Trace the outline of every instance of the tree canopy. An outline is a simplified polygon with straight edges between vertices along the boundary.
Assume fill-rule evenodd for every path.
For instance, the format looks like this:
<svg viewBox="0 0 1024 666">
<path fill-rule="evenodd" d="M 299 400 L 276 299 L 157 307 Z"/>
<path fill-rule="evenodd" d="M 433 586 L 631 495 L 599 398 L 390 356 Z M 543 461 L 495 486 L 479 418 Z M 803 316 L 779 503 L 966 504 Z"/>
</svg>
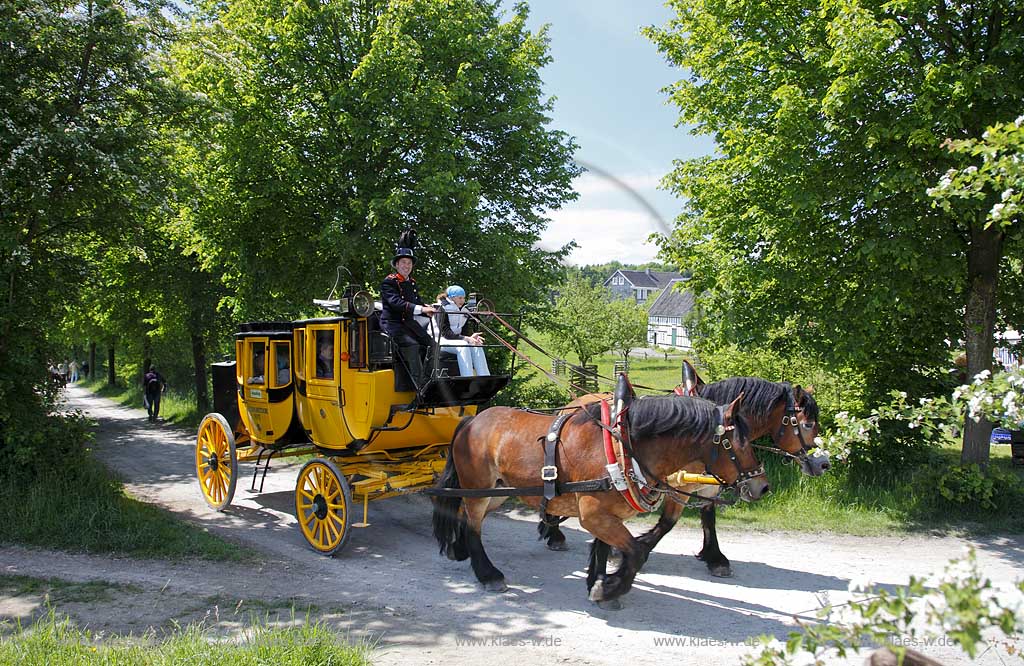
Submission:
<svg viewBox="0 0 1024 666">
<path fill-rule="evenodd" d="M 569 184 L 578 171 L 571 159 L 575 146 L 570 137 L 547 126 L 552 101 L 543 97 L 538 70 L 548 61 L 546 33 L 531 34 L 526 28 L 527 6 L 518 4 L 502 22 L 496 3 L 467 0 L 439 3 L 426 0 L 303 2 L 233 0 L 205 3 L 194 36 L 174 52 L 180 84 L 203 101 L 203 149 L 190 157 L 204 196 L 192 219 L 209 260 L 225 265 L 239 315 L 294 313 L 333 284 L 337 265 L 347 268 L 355 282 L 376 288 L 386 273 L 399 233 L 409 226 L 418 230 L 417 279 L 438 288 L 456 281 L 503 304 L 535 300 L 556 275 L 563 252 L 547 253 L 533 248 L 546 221 L 542 214 L 575 196 Z"/>
<path fill-rule="evenodd" d="M 194 379 L 196 402 L 204 407 L 207 359 L 226 347 L 225 329 L 238 320 L 311 314 L 311 297 L 326 295 L 342 265 L 342 278 L 375 288 L 387 272 L 398 234 L 409 226 L 419 230 L 417 277 L 428 288 L 457 282 L 509 308 L 536 301 L 560 273 L 563 253 L 535 250 L 547 213 L 572 197 L 574 140 L 549 125 L 553 100 L 543 95 L 538 71 L 549 59 L 546 33 L 527 31 L 525 3 L 503 11 L 497 2 L 394 0 L 168 2 L 164 0 L 13 0 L 0 7 L 0 235 L 0 453 L 5 453 L 9 433 L 40 446 L 42 435 L 33 426 L 7 427 L 21 414 L 47 412 L 46 365 L 93 341 L 121 350 L 121 375 L 130 381 L 145 361 L 174 360 L 179 390 Z"/>
<path fill-rule="evenodd" d="M 676 16 L 667 26 L 646 31 L 664 54 L 690 74 L 669 89 L 684 122 L 715 138 L 718 151 L 714 156 L 680 162 L 665 182 L 688 202 L 673 234 L 663 242 L 668 255 L 693 267 L 695 292 L 702 294 L 703 332 L 721 344 L 763 345 L 817 354 L 835 366 L 859 366 L 877 398 L 894 385 L 911 389 L 949 364 L 950 344 L 965 341 L 972 373 L 990 366 L 995 323 L 1021 324 L 1020 291 L 1019 269 L 1006 259 L 1020 254 L 1020 231 L 986 225 L 986 209 L 961 207 L 956 210 L 932 206 L 927 192 L 947 170 L 964 164 L 965 157 L 944 149 L 945 140 L 979 137 L 989 125 L 1017 117 L 1024 101 L 1024 12 L 1018 3 L 996 0 L 953 2 L 927 0 L 794 0 L 749 2 L 670 0 Z M 997 288 L 999 271 L 1017 273 Z M 980 432 L 967 438 L 980 445 Z"/>
<path fill-rule="evenodd" d="M 82 304 L 83 291 L 100 270 L 105 257 L 140 237 L 146 222 L 163 203 L 166 190 L 166 152 L 159 143 L 160 129 L 180 100 L 154 61 L 172 35 L 160 2 L 100 0 L 72 3 L 43 0 L 13 0 L 0 6 L 0 152 L 5 156 L 0 165 L 0 315 L 0 430 L 13 437 L 6 424 L 37 412 L 47 361 L 55 360 L 55 347 L 67 312 Z"/>
</svg>

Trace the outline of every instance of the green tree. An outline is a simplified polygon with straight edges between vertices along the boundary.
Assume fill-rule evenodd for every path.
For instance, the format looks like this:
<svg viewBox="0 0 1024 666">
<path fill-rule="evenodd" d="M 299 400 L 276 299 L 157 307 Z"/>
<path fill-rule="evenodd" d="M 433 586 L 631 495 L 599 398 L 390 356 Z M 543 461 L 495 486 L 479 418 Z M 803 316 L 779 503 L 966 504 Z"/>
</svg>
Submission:
<svg viewBox="0 0 1024 666">
<path fill-rule="evenodd" d="M 611 349 L 612 343 L 609 334 L 609 322 L 610 296 L 606 289 L 591 284 L 578 273 L 572 273 L 560 290 L 555 305 L 544 325 L 545 330 L 552 334 L 552 348 L 560 355 L 575 353 L 581 365 L 587 365 L 592 358 Z"/>
<path fill-rule="evenodd" d="M 635 348 L 644 346 L 647 342 L 648 326 L 648 317 L 647 308 L 631 299 L 615 299 L 608 305 L 606 314 L 607 320 L 607 331 L 610 349 L 621 355 L 627 363 L 629 354 Z"/>
<path fill-rule="evenodd" d="M 45 377 L 46 362 L 58 353 L 60 318 L 77 301 L 90 270 L 86 248 L 95 243 L 113 243 L 142 225 L 147 215 L 163 201 L 163 154 L 156 142 L 159 126 L 177 100 L 152 56 L 165 46 L 171 34 L 163 3 L 138 0 L 91 0 L 83 2 L 58 2 L 51 0 L 14 0 L 0 4 L 0 151 L 5 156 L 0 165 L 0 322 L 0 449 L 27 442 L 29 447 L 46 445 L 25 420 L 41 414 L 48 407 L 38 389 Z"/>
<path fill-rule="evenodd" d="M 1021 206 L 1024 195 L 1024 115 L 1009 123 L 1000 123 L 988 128 L 981 137 L 947 142 L 948 150 L 972 163 L 965 167 L 950 169 L 935 187 L 928 191 L 941 209 L 962 219 L 972 219 L 981 227 L 976 233 L 994 236 L 996 245 L 1005 243 L 1008 235 L 1013 241 L 1020 241 L 1020 221 L 1024 216 Z M 997 314 L 995 310 L 1002 260 L 987 269 L 982 259 L 996 260 L 1000 257 L 976 257 L 969 267 L 970 273 L 981 272 L 990 275 L 989 280 L 974 279 L 984 291 L 968 300 L 965 323 L 968 328 L 981 326 L 983 331 L 993 327 Z M 965 423 L 965 438 L 962 459 L 963 464 L 988 461 L 991 421 L 966 418 Z M 992 354 L 992 344 L 982 336 L 967 337 L 968 360 L 974 355 Z M 1010 256 L 1005 260 L 1013 265 L 1007 270 L 1002 271 L 1011 278 L 1021 276 L 1021 256 Z M 967 441 L 973 432 L 978 435 Z"/>
<path fill-rule="evenodd" d="M 667 27 L 647 31 L 663 54 L 691 74 L 669 91 L 683 121 L 716 138 L 717 155 L 679 163 L 666 183 L 688 201 L 675 232 L 663 244 L 668 254 L 694 267 L 694 290 L 703 296 L 702 334 L 722 344 L 759 345 L 794 353 L 809 349 L 833 365 L 862 367 L 874 401 L 894 386 L 917 392 L 933 390 L 950 357 L 949 341 L 967 340 L 969 372 L 976 373 L 991 366 L 994 327 L 1000 315 L 1009 324 L 1020 323 L 1021 309 L 999 308 L 1000 303 L 1020 302 L 1019 279 L 998 292 L 996 278 L 1007 257 L 1020 255 L 1020 234 L 985 225 L 984 210 L 951 212 L 931 206 L 925 190 L 965 159 L 942 148 L 945 139 L 979 136 L 987 125 L 1016 116 L 1024 100 L 1024 14 L 1018 3 L 999 0 L 954 3 L 932 0 L 799 0 L 743 2 L 672 0 L 676 17 Z M 965 433 L 964 459 L 982 461 L 987 455 L 987 431 L 974 426 Z"/>
<path fill-rule="evenodd" d="M 192 166 L 204 197 L 193 218 L 204 262 L 224 266 L 226 283 L 235 294 L 235 316 L 285 316 L 307 311 L 310 297 L 322 295 L 335 282 L 335 265 L 347 267 L 356 282 L 376 287 L 387 271 L 399 233 L 410 225 L 419 231 L 417 277 L 425 289 L 458 282 L 493 298 L 500 307 L 536 300 L 555 279 L 563 252 L 543 253 L 533 247 L 546 223 L 545 213 L 575 196 L 569 183 L 579 171 L 570 160 L 575 146 L 570 137 L 547 127 L 552 100 L 544 99 L 538 70 L 549 61 L 546 33 L 531 34 L 526 30 L 527 5 L 517 4 L 503 22 L 496 2 L 409 0 L 337 0 L 332 2 L 231 0 L 202 3 L 194 35 L 174 53 L 181 83 L 209 107 L 203 117 L 206 151 L 197 151 Z"/>
</svg>

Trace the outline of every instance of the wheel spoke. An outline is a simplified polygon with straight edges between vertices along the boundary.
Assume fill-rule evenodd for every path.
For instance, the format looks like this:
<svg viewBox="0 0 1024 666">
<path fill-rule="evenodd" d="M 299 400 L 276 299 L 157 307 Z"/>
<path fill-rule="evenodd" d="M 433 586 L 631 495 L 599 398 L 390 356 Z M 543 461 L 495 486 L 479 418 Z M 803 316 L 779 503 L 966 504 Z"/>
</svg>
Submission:
<svg viewBox="0 0 1024 666">
<path fill-rule="evenodd" d="M 337 540 L 338 535 L 338 531 L 330 517 L 328 517 L 324 522 L 325 529 L 328 532 L 330 541 L 333 542 Z"/>
</svg>

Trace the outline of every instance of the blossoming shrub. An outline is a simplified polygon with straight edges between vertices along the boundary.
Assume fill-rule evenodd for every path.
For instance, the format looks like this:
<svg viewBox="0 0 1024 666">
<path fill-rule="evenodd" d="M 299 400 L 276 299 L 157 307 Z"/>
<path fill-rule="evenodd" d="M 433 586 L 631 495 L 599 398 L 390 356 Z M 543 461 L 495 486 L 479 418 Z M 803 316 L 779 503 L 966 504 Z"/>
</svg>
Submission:
<svg viewBox="0 0 1024 666">
<path fill-rule="evenodd" d="M 1024 486 L 1016 474 L 1005 472 L 992 465 L 983 470 L 977 466 L 951 466 L 939 455 L 940 445 L 956 443 L 965 419 L 986 419 L 1013 429 L 1021 428 L 1024 379 L 1020 372 L 1002 372 L 992 375 L 986 371 L 981 373 L 969 384 L 958 386 L 949 397 L 921 398 L 914 404 L 903 391 L 892 391 L 892 401 L 873 410 L 867 416 L 857 417 L 845 412 L 835 414 L 833 428 L 822 437 L 821 445 L 840 465 L 844 462 L 851 467 L 896 469 L 905 478 L 914 477 L 918 485 L 931 495 L 930 499 L 941 503 L 992 510 L 1010 509 L 1024 502 Z"/>
</svg>

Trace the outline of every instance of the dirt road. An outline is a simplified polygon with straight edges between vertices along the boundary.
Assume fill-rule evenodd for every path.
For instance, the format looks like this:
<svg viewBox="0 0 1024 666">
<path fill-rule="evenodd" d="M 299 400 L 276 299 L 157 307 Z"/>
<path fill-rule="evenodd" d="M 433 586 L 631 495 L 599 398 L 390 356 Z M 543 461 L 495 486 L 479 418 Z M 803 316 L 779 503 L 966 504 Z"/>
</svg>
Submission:
<svg viewBox="0 0 1024 666">
<path fill-rule="evenodd" d="M 937 571 L 972 544 L 992 581 L 1003 584 L 1024 578 L 1024 539 L 1017 537 L 975 539 L 920 535 L 897 538 L 866 538 L 816 534 L 786 534 L 723 530 L 719 537 L 736 573 L 732 579 L 713 579 L 692 555 L 701 543 L 691 515 L 653 553 L 620 611 L 604 611 L 587 601 L 584 580 L 588 535 L 567 522 L 570 553 L 548 552 L 535 538 L 534 515 L 512 512 L 488 519 L 484 538 L 494 563 L 504 571 L 512 589 L 503 594 L 484 593 L 477 584 L 467 562 L 451 562 L 439 555 L 430 534 L 430 503 L 423 497 L 396 498 L 370 506 L 370 528 L 357 530 L 345 551 L 333 560 L 314 554 L 301 537 L 291 511 L 296 467 L 276 464 L 261 495 L 247 492 L 250 467 L 244 467 L 233 506 L 223 514 L 208 510 L 195 483 L 193 463 L 194 434 L 168 425 L 147 423 L 144 411 L 121 408 L 78 388 L 68 388 L 68 402 L 99 421 L 95 451 L 124 479 L 130 493 L 257 551 L 260 564 L 250 567 L 194 562 L 175 564 L 37 551 L 8 547 L 0 549 L 0 571 L 10 574 L 118 584 L 102 594 L 67 595 L 57 607 L 98 632 L 138 632 L 201 620 L 221 632 L 242 626 L 251 612 L 268 619 L 288 618 L 293 606 L 301 619 L 307 611 L 357 638 L 377 641 L 376 663 L 459 664 L 527 660 L 531 664 L 618 664 L 639 659 L 644 663 L 736 664 L 746 637 L 769 633 L 784 638 L 798 618 L 812 619 L 823 603 L 846 601 L 851 578 L 899 586 L 911 576 Z M 0 594 L 0 615 L 29 619 L 40 612 L 40 596 Z M 918 647 L 949 665 L 968 662 L 954 647 Z M 1001 664 L 999 650 L 992 650 L 976 663 Z"/>
</svg>

